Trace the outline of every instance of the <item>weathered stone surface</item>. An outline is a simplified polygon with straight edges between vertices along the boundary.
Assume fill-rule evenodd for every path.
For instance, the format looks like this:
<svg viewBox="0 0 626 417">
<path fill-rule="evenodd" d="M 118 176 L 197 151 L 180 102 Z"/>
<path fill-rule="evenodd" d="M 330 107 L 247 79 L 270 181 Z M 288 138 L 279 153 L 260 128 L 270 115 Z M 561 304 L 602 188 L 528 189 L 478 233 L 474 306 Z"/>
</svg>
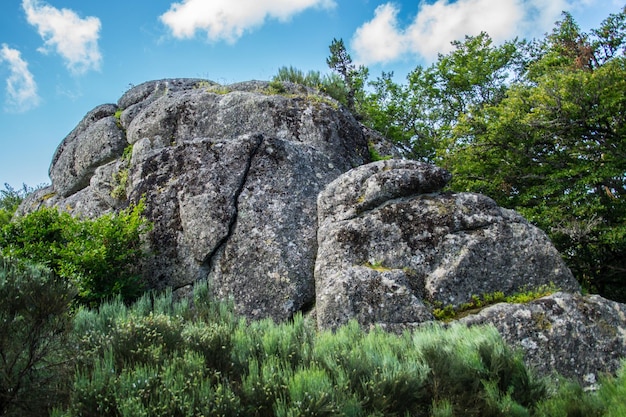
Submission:
<svg viewBox="0 0 626 417">
<path fill-rule="evenodd" d="M 491 324 L 495 326 L 508 344 L 523 351 L 527 362 L 535 368 L 544 376 L 556 372 L 567 377 L 576 379 L 586 386 L 593 386 L 601 375 L 617 372 L 621 361 L 626 355 L 626 305 L 608 300 L 596 295 L 587 296 L 561 292 L 524 304 L 499 304 L 483 309 L 480 313 L 468 316 L 458 321 L 468 325 Z"/>
<path fill-rule="evenodd" d="M 153 252 L 144 274 L 149 278 L 151 287 L 162 288 L 170 286 L 176 288 L 190 284 L 201 278 L 206 278 L 209 263 L 213 254 L 230 234 L 230 228 L 235 221 L 237 199 L 245 180 L 251 159 L 262 139 L 258 136 L 246 136 L 231 140 L 200 139 L 177 146 L 165 148 L 132 166 L 129 179 L 130 199 L 134 201 L 144 197 L 146 201 L 146 216 L 155 224 L 149 238 Z"/>
<path fill-rule="evenodd" d="M 41 188 L 28 195 L 22 202 L 16 211 L 15 216 L 21 216 L 45 207 L 52 207 L 64 200 L 55 191 L 53 186 L 46 186 L 48 187 Z"/>
<path fill-rule="evenodd" d="M 124 148 L 128 145 L 123 131 L 117 124 L 114 114 L 118 108 L 114 105 L 102 105 L 91 111 L 68 136 L 64 139 L 55 152 L 49 172 L 55 191 L 62 196 L 66 197 L 88 186 L 91 178 L 97 167 L 113 160 L 122 155 Z"/>
<path fill-rule="evenodd" d="M 128 127 L 133 118 L 155 100 L 160 97 L 173 93 L 181 91 L 217 85 L 217 84 L 211 81 L 199 79 L 190 79 L 184 78 L 182 79 L 168 79 L 149 81 L 133 87 L 130 89 L 119 99 L 117 104 L 118 108 L 123 110 L 120 117 L 121 124 L 124 128 Z"/>
<path fill-rule="evenodd" d="M 270 94 L 269 86 L 261 92 L 235 91 L 224 94 L 215 92 L 210 88 L 199 88 L 166 95 L 156 99 L 134 118 L 128 127 L 127 135 L 129 143 L 135 144 L 140 142 L 141 152 L 133 152 L 134 161 L 163 147 L 181 144 L 196 138 L 211 138 L 234 137 L 245 134 L 258 133 L 284 140 L 306 144 L 330 158 L 334 166 L 343 171 L 358 165 L 369 157 L 367 148 L 362 149 L 365 139 L 360 126 L 346 110 L 338 107 L 333 100 L 309 95 L 290 95 Z M 254 83 L 256 90 L 268 84 Z M 226 86 L 229 90 L 235 86 Z"/>
<path fill-rule="evenodd" d="M 465 193 L 435 193 L 449 180 L 449 175 L 439 168 L 414 162 L 390 160 L 370 164 L 351 170 L 328 185 L 318 198 L 319 221 L 318 238 L 319 246 L 315 272 L 316 277 L 318 325 L 333 328 L 358 314 L 351 305 L 366 303 L 357 297 L 366 292 L 356 287 L 375 285 L 369 282 L 375 277 L 389 281 L 393 274 L 394 282 L 387 287 L 397 287 L 415 296 L 417 301 L 404 296 L 396 300 L 392 297 L 384 304 L 372 305 L 371 309 L 394 310 L 402 303 L 407 308 L 419 302 L 426 302 L 417 313 L 395 319 L 409 324 L 416 316 L 420 322 L 429 315 L 423 312 L 435 305 L 458 306 L 471 300 L 472 295 L 488 294 L 498 291 L 508 294 L 552 284 L 566 291 L 578 291 L 578 285 L 558 253 L 544 233 L 530 224 L 515 212 L 498 207 L 493 200 L 481 195 Z M 361 274 L 358 286 L 353 279 L 365 268 L 372 270 L 367 274 Z M 388 311 L 378 311 L 377 316 L 388 316 Z"/>
<path fill-rule="evenodd" d="M 318 204 L 320 222 L 335 222 L 351 219 L 392 199 L 414 196 L 438 191 L 446 185 L 450 178 L 450 173 L 436 166 L 415 161 L 407 160 L 384 160 L 358 167 L 347 172 L 327 186 L 324 191 L 320 194 Z"/>
</svg>

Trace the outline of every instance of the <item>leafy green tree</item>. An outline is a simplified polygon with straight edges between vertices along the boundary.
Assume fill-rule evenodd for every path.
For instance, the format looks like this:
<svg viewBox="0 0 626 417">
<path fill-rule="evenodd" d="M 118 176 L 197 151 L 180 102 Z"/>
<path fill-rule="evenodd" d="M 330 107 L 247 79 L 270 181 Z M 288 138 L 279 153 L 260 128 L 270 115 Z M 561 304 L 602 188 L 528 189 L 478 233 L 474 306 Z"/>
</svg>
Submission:
<svg viewBox="0 0 626 417">
<path fill-rule="evenodd" d="M 394 82 L 392 73 L 385 73 L 371 84 L 373 92 L 367 96 L 364 107 L 365 122 L 404 148 L 409 157 L 434 163 L 437 151 L 441 152 L 456 142 L 453 129 L 463 115 L 479 113 L 484 106 L 497 103 L 505 96 L 509 82 L 523 70 L 526 61 L 521 49 L 522 43 L 515 40 L 496 47 L 487 33 L 476 36 L 467 36 L 463 42 L 453 42 L 454 49 L 449 55 L 440 55 L 437 62 L 426 68 L 419 66 L 408 75 L 406 85 L 400 85 Z"/>
<path fill-rule="evenodd" d="M 626 126 L 624 116 L 626 109 L 626 57 L 613 53 L 619 49 L 614 36 L 606 49 L 604 40 L 594 41 L 580 31 L 567 13 L 546 40 L 537 59 L 529 65 L 526 79 L 511 86 L 505 98 L 498 103 L 487 106 L 479 113 L 461 115 L 455 128 L 456 144 L 442 152 L 442 163 L 453 172 L 452 189 L 480 192 L 491 196 L 500 204 L 517 210 L 548 233 L 581 283 L 590 290 L 621 301 L 626 300 L 626 178 Z"/>
<path fill-rule="evenodd" d="M 141 236 L 150 226 L 141 214 L 145 206 L 141 203 L 117 214 L 107 214 L 95 220 L 80 220 L 54 208 L 45 208 L 18 218 L 0 229 L 0 252 L 5 256 L 45 265 L 62 277 L 70 280 L 78 288 L 78 299 L 85 304 L 98 303 L 116 294 L 122 294 L 126 300 L 134 300 L 142 291 L 139 267 L 140 261 L 143 254 Z"/>
</svg>

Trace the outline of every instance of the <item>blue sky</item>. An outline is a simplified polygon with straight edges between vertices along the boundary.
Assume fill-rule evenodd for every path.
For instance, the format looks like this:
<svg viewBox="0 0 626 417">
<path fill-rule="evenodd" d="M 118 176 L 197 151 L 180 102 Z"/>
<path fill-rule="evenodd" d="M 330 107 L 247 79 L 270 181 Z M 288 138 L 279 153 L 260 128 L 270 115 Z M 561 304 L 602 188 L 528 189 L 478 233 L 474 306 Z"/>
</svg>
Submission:
<svg viewBox="0 0 626 417">
<path fill-rule="evenodd" d="M 101 0 L 2 0 L 0 8 L 0 189 L 5 182 L 19 188 L 23 182 L 31 186 L 49 182 L 47 171 L 55 149 L 88 111 L 100 104 L 113 103 L 131 86 L 150 80 L 175 77 L 201 77 L 222 83 L 271 78 L 281 66 L 294 66 L 303 70 L 328 71 L 325 61 L 332 38 L 343 38 L 354 60 L 367 65 L 373 79 L 383 71 L 394 71 L 400 78 L 416 66 L 429 64 L 438 54 L 448 52 L 450 41 L 485 30 L 498 42 L 518 37 L 539 37 L 550 31 L 563 10 L 570 11 L 584 31 L 595 27 L 611 13 L 620 12 L 625 0 L 397 0 L 392 2 L 367 0 Z"/>
</svg>

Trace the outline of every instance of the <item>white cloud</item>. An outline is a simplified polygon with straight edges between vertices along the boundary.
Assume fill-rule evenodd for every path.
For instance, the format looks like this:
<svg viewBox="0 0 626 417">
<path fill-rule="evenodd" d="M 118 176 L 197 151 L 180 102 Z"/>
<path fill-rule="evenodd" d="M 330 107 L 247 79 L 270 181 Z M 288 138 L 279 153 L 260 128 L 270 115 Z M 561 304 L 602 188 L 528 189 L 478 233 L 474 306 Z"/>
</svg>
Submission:
<svg viewBox="0 0 626 417">
<path fill-rule="evenodd" d="M 378 7 L 372 20 L 364 24 L 356 30 L 351 43 L 358 63 L 369 64 L 394 60 L 405 54 L 418 55 L 429 61 L 435 60 L 438 53 L 446 53 L 452 50 L 451 42 L 455 40 L 463 40 L 465 35 L 476 36 L 482 31 L 487 32 L 496 43 L 512 39 L 517 36 L 530 38 L 542 35 L 552 29 L 554 22 L 560 18 L 563 10 L 593 6 L 594 0 L 438 0 L 431 3 L 422 3 L 410 24 L 404 28 L 400 27 L 397 16 L 400 11 L 399 7 L 391 2 Z"/>
<path fill-rule="evenodd" d="M 354 37 L 352 46 L 360 56 L 365 55 L 369 61 L 379 62 L 383 62 L 395 59 L 406 49 L 406 37 L 398 28 L 397 16 L 399 9 L 393 5 L 388 3 L 377 7 L 375 11 L 375 15 L 374 19 L 358 28 Z"/>
<path fill-rule="evenodd" d="M 23 0 L 22 5 L 29 23 L 37 28 L 39 34 L 45 42 L 43 47 L 38 50 L 44 53 L 49 53 L 53 51 L 61 55 L 66 62 L 67 69 L 76 74 L 81 74 L 89 70 L 99 70 L 102 58 L 98 45 L 99 34 L 101 27 L 101 21 L 95 17 L 80 18 L 74 11 L 67 9 L 58 9 L 38 0 Z"/>
<path fill-rule="evenodd" d="M 176 38 L 193 38 L 197 31 L 205 31 L 209 40 L 214 41 L 224 40 L 230 43 L 234 42 L 242 36 L 245 31 L 249 31 L 263 24 L 267 18 L 273 18 L 284 21 L 309 8 L 331 8 L 336 6 L 335 0 L 185 0 L 181 3 L 173 3 L 168 11 L 160 16 L 161 21 L 168 26 Z"/>
<path fill-rule="evenodd" d="M 31 72 L 29 71 L 27 62 L 22 59 L 20 51 L 10 48 L 6 44 L 2 44 L 0 51 L 0 63 L 6 62 L 10 69 L 10 74 L 6 81 L 7 97 L 6 104 L 7 111 L 23 112 L 35 107 L 40 103 L 40 99 L 37 93 L 37 85 Z"/>
</svg>

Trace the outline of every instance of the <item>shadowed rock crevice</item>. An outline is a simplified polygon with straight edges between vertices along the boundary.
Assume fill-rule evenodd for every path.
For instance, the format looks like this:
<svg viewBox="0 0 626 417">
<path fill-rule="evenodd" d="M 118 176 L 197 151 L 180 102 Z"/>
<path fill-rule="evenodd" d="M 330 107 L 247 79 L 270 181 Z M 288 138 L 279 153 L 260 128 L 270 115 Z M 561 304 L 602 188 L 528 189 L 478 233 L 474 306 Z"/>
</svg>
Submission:
<svg viewBox="0 0 626 417">
<path fill-rule="evenodd" d="M 256 143 L 251 150 L 243 171 L 239 185 L 235 191 L 232 201 L 234 212 L 228 223 L 226 236 L 224 236 L 218 241 L 213 250 L 210 251 L 202 262 L 199 269 L 198 279 L 206 279 L 213 267 L 215 262 L 215 256 L 220 252 L 231 237 L 237 221 L 239 210 L 239 198 L 247 182 L 249 173 L 254 159 L 263 143 L 264 139 L 262 135 L 258 135 L 252 138 Z"/>
</svg>

